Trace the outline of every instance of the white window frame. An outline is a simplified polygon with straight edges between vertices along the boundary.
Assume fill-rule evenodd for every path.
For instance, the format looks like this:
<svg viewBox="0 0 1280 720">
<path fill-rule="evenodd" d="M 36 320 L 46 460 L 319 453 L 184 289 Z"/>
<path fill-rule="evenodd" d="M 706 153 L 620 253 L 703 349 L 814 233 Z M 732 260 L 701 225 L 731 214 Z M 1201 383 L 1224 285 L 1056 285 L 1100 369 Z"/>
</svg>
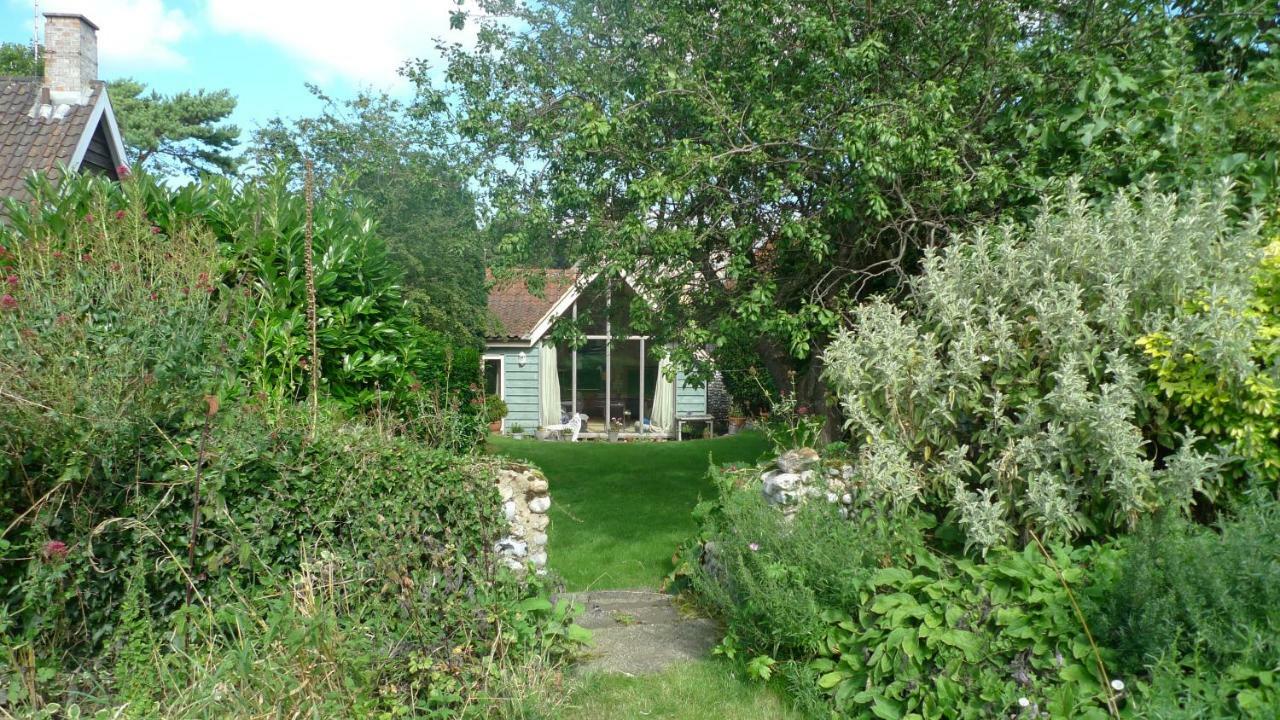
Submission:
<svg viewBox="0 0 1280 720">
<path fill-rule="evenodd" d="M 499 398 L 505 401 L 505 355 L 497 354 L 484 354 L 482 357 L 481 369 L 483 375 L 485 371 L 485 365 L 488 361 L 495 360 L 499 362 L 499 368 L 497 382 L 497 394 Z"/>
</svg>

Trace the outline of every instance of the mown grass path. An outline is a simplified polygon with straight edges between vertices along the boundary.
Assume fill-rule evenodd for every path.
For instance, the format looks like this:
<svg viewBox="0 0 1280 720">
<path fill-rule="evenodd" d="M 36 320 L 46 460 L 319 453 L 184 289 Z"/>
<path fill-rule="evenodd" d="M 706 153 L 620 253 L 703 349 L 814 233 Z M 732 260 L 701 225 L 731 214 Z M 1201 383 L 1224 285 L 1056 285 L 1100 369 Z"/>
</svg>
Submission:
<svg viewBox="0 0 1280 720">
<path fill-rule="evenodd" d="M 595 657 L 589 657 L 557 716 L 566 720 L 625 720 L 633 718 L 679 720 L 788 720 L 797 717 L 767 687 L 745 680 L 729 662 L 707 658 L 691 660 L 719 634 L 709 620 L 683 619 L 655 593 L 637 592 L 638 600 L 608 590 L 654 590 L 672 569 L 672 552 L 697 531 L 690 513 L 700 498 L 708 498 L 715 490 L 707 478 L 708 463 L 754 462 L 766 452 L 767 444 L 759 434 L 746 433 L 724 438 L 676 443 L 566 443 L 496 438 L 490 441 L 489 451 L 535 464 L 548 476 L 552 501 L 548 565 L 564 578 L 568 589 L 578 591 L 588 607 L 582 620 L 599 633 Z"/>
<path fill-rule="evenodd" d="M 563 577 L 569 590 L 656 588 L 672 568 L 671 557 L 677 546 L 697 530 L 690 514 L 700 497 L 710 497 L 714 490 L 706 475 L 709 463 L 754 462 L 768 449 L 763 436 L 753 432 L 708 440 L 660 443 L 548 442 L 494 438 L 489 442 L 490 451 L 533 463 L 549 477 L 551 501 L 549 540 L 549 566 Z"/>
</svg>

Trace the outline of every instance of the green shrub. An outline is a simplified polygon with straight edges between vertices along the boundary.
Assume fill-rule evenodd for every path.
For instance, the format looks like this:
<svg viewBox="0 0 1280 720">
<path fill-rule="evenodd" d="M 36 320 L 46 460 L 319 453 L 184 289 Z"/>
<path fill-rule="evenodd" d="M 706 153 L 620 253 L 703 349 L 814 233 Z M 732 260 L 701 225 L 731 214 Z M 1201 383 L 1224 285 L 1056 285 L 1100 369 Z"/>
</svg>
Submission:
<svg viewBox="0 0 1280 720">
<path fill-rule="evenodd" d="M 1252 480 L 1261 481 L 1273 489 L 1280 485 L 1280 240 L 1273 240 L 1255 274 L 1251 302 L 1214 294 L 1191 303 L 1176 327 L 1142 337 L 1139 342 L 1148 359 L 1154 393 L 1167 398 L 1171 409 L 1170 427 L 1189 426 L 1222 449 L 1231 459 L 1226 469 L 1232 491 L 1238 492 L 1250 486 Z M 1235 346 L 1235 357 L 1248 357 L 1246 366 L 1222 368 L 1222 347 Z"/>
<path fill-rule="evenodd" d="M 390 415 L 348 416 L 366 400 L 348 394 L 338 403 L 325 392 L 317 415 L 252 381 L 270 375 L 271 358 L 240 347 L 278 309 L 239 283 L 247 262 L 188 204 L 198 193 L 174 193 L 137 177 L 118 186 L 81 178 L 44 191 L 42 215 L 19 217 L 2 232 L 0 309 L 0 567 L 0 714 L 35 710 L 50 699 L 87 698 L 81 708 L 126 706 L 133 717 L 254 715 L 361 716 L 373 714 L 449 717 L 488 710 L 528 662 L 535 673 L 582 640 L 567 606 L 552 607 L 541 584 L 515 578 L 494 556 L 494 542 L 506 529 L 492 464 L 467 453 L 481 415 L 453 385 L 452 362 L 463 362 L 461 377 L 479 370 L 443 338 L 422 334 L 412 349 L 423 369 L 441 372 L 433 388 L 387 388 Z M 359 258 L 338 259 L 342 283 L 361 275 Z M 336 366 L 329 385 L 367 382 Z M 355 324 L 379 343 L 380 321 Z M 163 224 L 152 200 L 170 202 Z M 387 299 L 386 323 L 401 322 Z"/>
<path fill-rule="evenodd" d="M 1152 668 L 1151 703 L 1173 703 L 1179 699 L 1213 709 L 1214 716 L 1280 707 L 1280 689 L 1273 675 L 1280 666 L 1280 504 L 1269 500 L 1250 503 L 1235 517 L 1221 522 L 1217 529 L 1201 527 L 1175 517 L 1161 517 L 1124 541 L 1126 550 L 1115 581 L 1090 613 L 1101 640 L 1118 650 L 1118 670 L 1135 676 Z"/>
<path fill-rule="evenodd" d="M 204 396 L 233 394 L 236 349 L 248 319 L 237 296 L 215 282 L 221 273 L 212 236 L 196 227 L 157 237 L 135 197 L 117 211 L 100 194 L 89 194 L 79 207 L 88 209 L 56 225 L 41 226 L 18 244 L 5 234 L 3 260 L 8 306 L 0 310 L 0 393 L 0 564 L 0 632 L 34 662 L 37 648 L 76 651 L 98 645 L 111 630 L 122 587 L 116 562 L 128 557 L 126 547 L 94 542 L 94 528 L 116 516 L 166 467 L 155 460 L 200 417 Z M 57 655 L 50 651 L 38 658 L 41 673 Z"/>
<path fill-rule="evenodd" d="M 726 624 L 727 637 L 720 649 L 759 675 L 780 674 L 794 696 L 814 716 L 869 717 L 980 718 L 1047 712 L 1053 717 L 1107 717 L 1105 687 L 1093 652 L 1057 571 L 1078 594 L 1087 590 L 1086 568 L 1106 577 L 1115 553 L 1104 548 L 1053 549 L 1055 569 L 1033 545 L 1021 552 L 993 550 L 984 563 L 948 558 L 926 549 L 927 521 L 902 510 L 895 512 L 868 497 L 856 498 L 849 518 L 821 501 L 809 502 L 790 520 L 763 501 L 757 487 L 738 488 L 732 477 L 721 477 L 721 503 L 703 511 L 709 558 L 694 572 L 693 583 L 700 596 Z"/>
<path fill-rule="evenodd" d="M 78 227 L 74 220 L 90 214 L 104 221 L 123 211 L 135 213 L 154 240 L 198 230 L 218 240 L 223 261 L 213 282 L 242 290 L 252 302 L 251 323 L 240 331 L 245 335 L 240 371 L 252 392 L 286 404 L 307 396 L 310 379 L 305 262 L 306 201 L 280 172 L 238 186 L 223 178 L 172 189 L 142 172 L 119 185 L 87 175 L 74 175 L 59 183 L 34 178 L 28 186 L 36 200 L 32 205 L 6 204 L 11 224 L 4 232 L 8 245 L 32 244 L 42 237 L 60 237 Z M 480 372 L 479 345 L 475 338 L 455 338 L 423 328 L 406 306 L 399 283 L 400 272 L 392 263 L 362 200 L 323 194 L 315 199 L 313 213 L 318 342 L 323 392 L 351 409 L 416 417 L 423 403 L 455 408 L 467 421 L 466 444 L 475 445 L 481 434 L 477 393 Z"/>
<path fill-rule="evenodd" d="M 826 354 L 826 378 L 841 401 L 862 478 L 881 496 L 901 503 L 922 505 L 963 525 L 970 545 L 990 549 L 1034 529 L 1048 537 L 1063 539 L 1130 528 L 1143 516 L 1163 506 L 1181 510 L 1212 489 L 1216 466 L 1186 437 L 1171 454 L 1152 445 L 1164 407 L 1145 387 L 1138 337 L 1172 326 L 1175 308 L 1209 294 L 1236 302 L 1246 297 L 1258 245 L 1257 222 L 1237 223 L 1227 192 L 1174 198 L 1147 190 L 1140 198 L 1123 193 L 1105 205 L 1090 203 L 1073 190 L 1044 209 L 1029 227 L 1001 226 L 978 232 L 927 258 L 904 303 L 869 302 L 852 309 L 852 327 L 840 333 Z M 1252 365 L 1247 344 L 1217 346 L 1215 364 L 1223 374 Z"/>
</svg>

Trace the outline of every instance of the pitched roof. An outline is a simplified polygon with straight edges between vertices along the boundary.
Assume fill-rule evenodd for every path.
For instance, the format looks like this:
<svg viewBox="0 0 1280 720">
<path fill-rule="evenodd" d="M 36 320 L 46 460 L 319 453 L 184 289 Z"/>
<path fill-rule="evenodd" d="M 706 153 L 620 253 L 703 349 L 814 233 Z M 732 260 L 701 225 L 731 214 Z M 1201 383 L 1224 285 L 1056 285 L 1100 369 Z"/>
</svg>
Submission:
<svg viewBox="0 0 1280 720">
<path fill-rule="evenodd" d="M 75 169 L 84 153 L 77 157 L 77 151 L 93 132 L 99 119 L 103 117 L 100 106 L 105 99 L 105 83 L 95 82 L 86 104 L 52 105 L 43 90 L 41 79 L 31 77 L 0 77 L 0 197 L 11 196 L 23 201 L 29 198 L 24 184 L 31 171 L 45 172 L 51 179 L 56 177 L 59 162 Z"/>
<path fill-rule="evenodd" d="M 494 326 L 486 334 L 491 341 L 528 341 L 533 331 L 559 300 L 572 290 L 579 277 L 578 269 L 564 269 L 532 270 L 516 271 L 516 278 L 495 282 L 492 273 L 487 273 L 487 280 L 490 284 L 488 299 L 488 308 L 494 320 Z M 545 281 L 541 298 L 529 290 L 524 278 L 529 275 L 544 274 Z"/>
</svg>

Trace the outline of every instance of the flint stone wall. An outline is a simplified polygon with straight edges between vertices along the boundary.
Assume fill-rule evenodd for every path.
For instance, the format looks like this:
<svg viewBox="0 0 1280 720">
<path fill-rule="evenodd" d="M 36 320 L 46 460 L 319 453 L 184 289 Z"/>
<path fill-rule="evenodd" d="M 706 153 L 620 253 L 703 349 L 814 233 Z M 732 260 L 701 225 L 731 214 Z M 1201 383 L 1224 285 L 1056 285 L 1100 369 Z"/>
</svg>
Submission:
<svg viewBox="0 0 1280 720">
<path fill-rule="evenodd" d="M 538 469 L 520 465 L 508 465 L 498 469 L 498 487 L 509 528 L 509 533 L 495 543 L 494 549 L 508 567 L 520 571 L 532 566 L 537 574 L 545 572 L 547 562 L 547 530 L 549 523 L 548 511 L 551 503 L 547 478 Z"/>
</svg>

